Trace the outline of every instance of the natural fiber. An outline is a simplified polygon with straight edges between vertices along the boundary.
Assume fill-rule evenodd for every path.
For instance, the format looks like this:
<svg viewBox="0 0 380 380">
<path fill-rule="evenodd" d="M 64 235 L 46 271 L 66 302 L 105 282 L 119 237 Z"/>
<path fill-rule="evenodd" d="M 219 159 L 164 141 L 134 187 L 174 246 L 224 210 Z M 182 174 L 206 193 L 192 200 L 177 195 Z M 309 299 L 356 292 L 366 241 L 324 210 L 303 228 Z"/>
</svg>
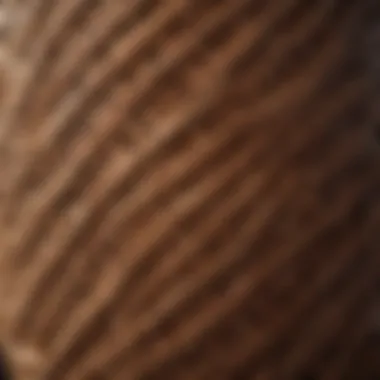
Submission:
<svg viewBox="0 0 380 380">
<path fill-rule="evenodd" d="M 371 328 L 371 316 L 376 303 L 376 284 L 380 271 L 379 238 L 379 151 L 374 135 L 372 76 L 365 62 L 363 23 L 366 1 L 234 0 L 17 0 L 8 3 L 13 22 L 7 36 L 7 90 L 2 110 L 0 170 L 2 174 L 0 275 L 1 309 L 0 334 L 15 380 L 264 380 L 341 380 L 363 335 Z"/>
</svg>

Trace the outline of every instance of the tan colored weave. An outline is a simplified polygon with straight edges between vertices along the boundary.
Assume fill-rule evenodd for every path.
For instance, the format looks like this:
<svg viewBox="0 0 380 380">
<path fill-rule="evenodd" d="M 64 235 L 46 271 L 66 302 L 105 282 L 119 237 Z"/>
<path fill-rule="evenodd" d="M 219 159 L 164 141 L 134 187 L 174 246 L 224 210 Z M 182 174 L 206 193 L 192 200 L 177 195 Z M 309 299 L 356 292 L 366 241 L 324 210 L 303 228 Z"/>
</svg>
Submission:
<svg viewBox="0 0 380 380">
<path fill-rule="evenodd" d="M 6 45 L 9 50 L 8 91 L 3 105 L 0 138 L 1 197 L 0 202 L 0 337 L 16 380 L 341 380 L 362 336 L 371 328 L 370 320 L 376 301 L 376 283 L 380 273 L 379 235 L 379 150 L 374 138 L 372 78 L 364 62 L 361 30 L 366 0 L 15 0 L 8 3 L 15 20 Z"/>
</svg>

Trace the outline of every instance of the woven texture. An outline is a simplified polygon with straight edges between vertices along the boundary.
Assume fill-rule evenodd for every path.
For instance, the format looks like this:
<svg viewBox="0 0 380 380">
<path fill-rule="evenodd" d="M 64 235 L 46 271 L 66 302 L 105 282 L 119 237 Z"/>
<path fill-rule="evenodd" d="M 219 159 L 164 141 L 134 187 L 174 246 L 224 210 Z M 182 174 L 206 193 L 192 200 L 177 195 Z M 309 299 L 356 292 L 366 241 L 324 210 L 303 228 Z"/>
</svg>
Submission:
<svg viewBox="0 0 380 380">
<path fill-rule="evenodd" d="M 374 136 L 372 77 L 364 59 L 362 28 L 366 1 L 238 0 L 15 0 L 8 3 L 15 22 L 7 34 L 8 88 L 1 115 L 0 282 L 1 301 L 0 337 L 16 380 L 334 380 L 343 379 L 348 362 L 370 327 L 380 269 L 379 243 L 379 152 Z"/>
</svg>

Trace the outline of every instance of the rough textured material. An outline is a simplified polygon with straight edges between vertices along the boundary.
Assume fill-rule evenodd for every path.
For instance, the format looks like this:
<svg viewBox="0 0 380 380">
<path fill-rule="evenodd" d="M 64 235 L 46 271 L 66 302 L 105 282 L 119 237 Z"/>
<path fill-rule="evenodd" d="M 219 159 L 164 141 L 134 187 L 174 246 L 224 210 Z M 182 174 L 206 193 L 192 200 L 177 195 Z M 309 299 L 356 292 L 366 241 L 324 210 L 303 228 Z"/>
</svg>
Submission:
<svg viewBox="0 0 380 380">
<path fill-rule="evenodd" d="M 343 380 L 350 358 L 370 328 L 380 270 L 379 151 L 375 139 L 373 77 L 364 58 L 366 1 L 334 0 L 14 0 L 7 3 L 13 22 L 7 33 L 7 90 L 1 115 L 0 282 L 0 336 L 15 380 L 264 380 Z"/>
</svg>

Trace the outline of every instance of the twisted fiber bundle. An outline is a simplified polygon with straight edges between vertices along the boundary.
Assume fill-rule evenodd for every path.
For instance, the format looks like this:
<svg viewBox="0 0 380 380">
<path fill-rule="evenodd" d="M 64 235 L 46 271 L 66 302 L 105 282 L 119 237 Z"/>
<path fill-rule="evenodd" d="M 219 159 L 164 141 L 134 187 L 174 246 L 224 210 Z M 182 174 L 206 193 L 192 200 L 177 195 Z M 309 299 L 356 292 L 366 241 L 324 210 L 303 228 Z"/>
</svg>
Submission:
<svg viewBox="0 0 380 380">
<path fill-rule="evenodd" d="M 366 70 L 359 37 L 365 1 L 227 0 L 32 0 L 9 3 L 15 26 L 8 34 L 9 86 L 2 112 L 1 149 L 1 253 L 0 268 L 1 316 L 0 337 L 16 380 L 86 380 L 231 379 L 236 380 L 343 379 L 347 363 L 365 333 L 371 328 L 370 317 L 376 303 L 376 284 L 379 273 L 379 155 L 373 135 L 371 76 Z"/>
</svg>

